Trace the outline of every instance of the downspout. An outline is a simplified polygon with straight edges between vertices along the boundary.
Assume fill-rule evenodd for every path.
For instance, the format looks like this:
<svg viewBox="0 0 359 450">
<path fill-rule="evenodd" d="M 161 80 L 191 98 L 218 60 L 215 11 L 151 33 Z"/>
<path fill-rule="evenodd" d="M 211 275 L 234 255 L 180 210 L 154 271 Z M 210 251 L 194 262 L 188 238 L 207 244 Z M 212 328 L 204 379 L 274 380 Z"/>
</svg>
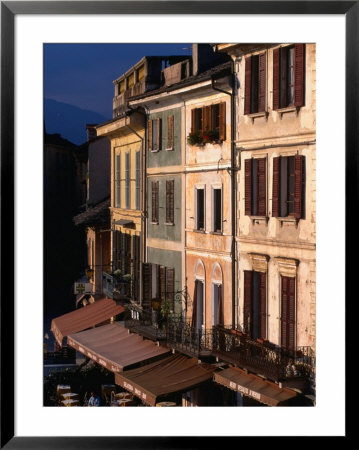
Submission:
<svg viewBox="0 0 359 450">
<path fill-rule="evenodd" d="M 140 298 L 140 303 L 142 306 L 143 292 L 143 285 L 142 281 L 143 275 L 143 267 L 142 262 L 144 262 L 146 258 L 145 254 L 146 244 L 146 218 L 145 214 L 146 208 L 146 185 L 147 181 L 146 176 L 146 158 L 147 126 L 147 121 L 148 115 L 137 108 L 138 109 L 133 109 L 127 102 L 127 107 L 133 112 L 137 112 L 143 115 L 145 120 L 145 138 L 141 137 L 131 126 L 126 123 L 127 113 L 125 116 L 125 127 L 134 133 L 141 141 L 141 157 L 140 170 L 141 184 L 140 182 L 141 189 L 140 204 L 141 222 L 140 245 L 140 280 L 139 284 Z"/>
<path fill-rule="evenodd" d="M 236 172 L 235 165 L 235 79 L 234 62 L 232 59 L 231 64 L 232 92 L 229 92 L 219 88 L 215 87 L 214 83 L 215 79 L 211 77 L 211 86 L 213 90 L 229 95 L 231 98 L 231 170 L 231 178 L 232 184 L 231 195 L 232 235 L 231 251 L 232 257 L 232 328 L 235 328 L 236 324 L 235 316 L 236 317 L 236 267 L 236 225 L 235 227 L 236 219 L 236 207 L 235 196 L 236 188 L 235 190 L 236 181 L 235 176 Z"/>
</svg>

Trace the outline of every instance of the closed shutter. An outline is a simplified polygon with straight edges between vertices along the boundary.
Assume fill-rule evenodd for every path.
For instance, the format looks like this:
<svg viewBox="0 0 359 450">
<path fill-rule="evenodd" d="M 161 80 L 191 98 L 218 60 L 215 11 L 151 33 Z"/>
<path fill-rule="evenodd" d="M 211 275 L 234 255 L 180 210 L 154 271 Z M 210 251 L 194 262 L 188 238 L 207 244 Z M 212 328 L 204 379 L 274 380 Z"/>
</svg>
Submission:
<svg viewBox="0 0 359 450">
<path fill-rule="evenodd" d="M 289 278 L 289 289 L 288 302 L 289 300 L 288 309 L 288 350 L 290 351 L 294 351 L 295 347 L 295 278 Z"/>
<path fill-rule="evenodd" d="M 197 131 L 196 128 L 196 109 L 192 109 L 191 112 L 191 133 L 193 134 Z"/>
<path fill-rule="evenodd" d="M 272 216 L 275 217 L 279 217 L 280 195 L 280 157 L 276 157 L 274 158 L 273 159 L 273 182 L 272 203 Z"/>
<path fill-rule="evenodd" d="M 140 151 L 137 151 L 136 154 L 136 208 L 137 210 L 140 209 Z"/>
<path fill-rule="evenodd" d="M 294 199 L 294 218 L 299 219 L 303 217 L 303 212 L 302 208 L 303 202 L 303 195 L 304 173 L 304 155 L 296 155 L 294 158 L 294 165 L 295 183 L 294 194 L 295 192 Z"/>
<path fill-rule="evenodd" d="M 273 50 L 273 108 L 274 110 L 279 109 L 280 105 L 280 49 L 278 48 Z"/>
<path fill-rule="evenodd" d="M 115 194 L 116 202 L 116 207 L 120 208 L 120 154 L 117 154 L 116 157 L 116 196 Z"/>
<path fill-rule="evenodd" d="M 161 150 L 162 146 L 162 122 L 160 118 L 159 118 L 155 120 L 157 120 L 157 131 L 156 129 L 157 135 L 157 146 L 156 150 Z"/>
<path fill-rule="evenodd" d="M 130 157 L 129 153 L 126 153 L 125 156 L 125 191 L 126 209 L 129 209 L 130 207 Z"/>
<path fill-rule="evenodd" d="M 252 159 L 249 159 L 245 160 L 245 215 L 251 215 L 252 213 Z"/>
<path fill-rule="evenodd" d="M 246 57 L 245 60 L 245 89 L 244 110 L 244 114 L 250 114 L 251 112 L 251 57 Z"/>
<path fill-rule="evenodd" d="M 174 296 L 175 292 L 174 279 L 174 268 L 167 268 L 167 299 L 170 305 L 170 309 L 174 311 Z"/>
<path fill-rule="evenodd" d="M 281 299 L 282 303 L 281 312 L 281 346 L 284 350 L 289 351 L 293 351 L 295 344 L 295 278 L 289 277 L 282 277 L 282 294 Z"/>
<path fill-rule="evenodd" d="M 167 121 L 167 149 L 172 149 L 174 146 L 174 117 L 173 115 L 169 115 Z"/>
<path fill-rule="evenodd" d="M 258 216 L 265 216 L 266 214 L 266 158 L 260 158 L 262 159 L 258 159 L 258 208 L 257 212 Z"/>
<path fill-rule="evenodd" d="M 149 150 L 152 150 L 153 148 L 153 122 L 151 118 L 149 121 L 148 119 L 148 146 Z"/>
<path fill-rule="evenodd" d="M 226 137 L 226 104 L 227 103 L 223 102 L 219 104 L 219 138 L 221 141 L 225 141 Z"/>
<path fill-rule="evenodd" d="M 143 306 L 144 310 L 149 310 L 151 306 L 152 292 L 152 281 L 151 264 L 149 263 L 143 263 Z"/>
<path fill-rule="evenodd" d="M 224 315 L 223 300 L 222 291 L 223 287 L 222 285 L 218 285 L 218 307 L 217 312 L 218 310 L 217 324 L 223 325 L 224 323 Z"/>
<path fill-rule="evenodd" d="M 266 339 L 266 316 L 267 318 L 266 311 L 266 273 L 261 272 L 259 278 L 260 278 L 259 287 L 260 291 L 259 295 L 260 299 L 260 336 L 262 339 Z"/>
<path fill-rule="evenodd" d="M 174 180 L 169 180 L 167 181 L 166 182 L 166 223 L 174 223 Z"/>
<path fill-rule="evenodd" d="M 205 131 L 209 131 L 212 130 L 211 117 L 211 106 L 206 106 L 202 108 L 203 122 L 203 132 L 205 135 Z"/>
<path fill-rule="evenodd" d="M 160 266 L 160 274 L 159 272 L 160 280 L 159 284 L 160 290 L 160 297 L 161 301 L 164 301 L 166 298 L 166 269 L 164 266 Z"/>
<path fill-rule="evenodd" d="M 296 44 L 295 47 L 295 91 L 294 95 L 295 97 L 294 102 L 295 106 L 299 106 L 299 107 L 304 105 L 304 82 L 305 76 L 304 78 L 305 68 L 305 44 Z"/>
<path fill-rule="evenodd" d="M 259 55 L 259 81 L 258 102 L 258 112 L 263 112 L 265 111 L 266 89 L 266 53 L 262 53 L 264 54 Z"/>
<path fill-rule="evenodd" d="M 194 328 L 196 327 L 197 317 L 197 302 L 198 288 L 199 280 L 195 280 L 194 291 L 193 297 L 192 310 L 191 327 Z"/>
<path fill-rule="evenodd" d="M 252 271 L 244 271 L 244 299 L 243 314 L 243 318 L 244 332 L 249 333 L 250 333 L 251 327 L 251 316 L 252 294 L 252 281 L 253 275 Z"/>
<path fill-rule="evenodd" d="M 159 219 L 158 218 L 158 181 L 154 181 L 156 182 L 152 182 L 152 222 L 153 222 L 157 223 Z"/>
</svg>

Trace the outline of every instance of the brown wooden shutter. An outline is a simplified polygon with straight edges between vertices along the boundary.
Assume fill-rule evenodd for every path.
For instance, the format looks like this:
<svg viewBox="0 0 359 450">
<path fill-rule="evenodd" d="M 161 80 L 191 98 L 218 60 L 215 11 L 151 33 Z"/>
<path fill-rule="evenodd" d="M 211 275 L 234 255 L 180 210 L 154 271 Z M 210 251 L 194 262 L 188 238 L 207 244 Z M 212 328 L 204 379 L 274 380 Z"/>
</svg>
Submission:
<svg viewBox="0 0 359 450">
<path fill-rule="evenodd" d="M 191 132 L 193 135 L 196 131 L 196 109 L 192 109 L 191 112 Z"/>
<path fill-rule="evenodd" d="M 174 180 L 167 180 L 166 183 L 166 222 L 169 223 L 174 223 Z"/>
<path fill-rule="evenodd" d="M 221 102 L 219 105 L 219 139 L 223 141 L 226 139 L 226 104 L 225 102 Z"/>
<path fill-rule="evenodd" d="M 292 277 L 282 277 L 282 294 L 281 298 L 282 302 L 281 311 L 281 347 L 288 351 L 293 351 L 295 347 L 295 281 L 296 279 Z"/>
<path fill-rule="evenodd" d="M 197 315 L 197 300 L 198 288 L 199 280 L 195 280 L 194 291 L 193 297 L 192 310 L 191 327 L 194 328 L 196 327 Z"/>
<path fill-rule="evenodd" d="M 265 216 L 266 214 L 266 158 L 262 158 L 258 159 L 258 208 L 257 212 L 258 216 Z"/>
<path fill-rule="evenodd" d="M 252 294 L 252 286 L 253 272 L 251 271 L 244 271 L 244 299 L 243 314 L 243 318 L 244 332 L 249 333 L 250 333 L 251 325 L 251 316 Z"/>
<path fill-rule="evenodd" d="M 288 304 L 288 343 L 287 347 L 289 351 L 294 351 L 295 347 L 295 280 L 292 276 L 289 280 Z"/>
<path fill-rule="evenodd" d="M 294 102 L 295 106 L 299 106 L 299 107 L 304 105 L 304 94 L 305 88 L 304 83 L 305 75 L 304 77 L 305 71 L 305 44 L 295 44 L 295 85 Z"/>
<path fill-rule="evenodd" d="M 251 215 L 252 213 L 252 159 L 249 159 L 245 160 L 245 215 Z"/>
<path fill-rule="evenodd" d="M 172 149 L 174 146 L 174 117 L 173 115 L 169 115 L 167 121 L 167 149 Z"/>
<path fill-rule="evenodd" d="M 259 55 L 259 79 L 258 100 L 258 112 L 263 112 L 265 111 L 266 89 L 266 53 L 264 53 Z"/>
<path fill-rule="evenodd" d="M 153 148 L 153 122 L 151 118 L 148 122 L 148 146 L 149 150 L 152 150 Z"/>
<path fill-rule="evenodd" d="M 280 105 L 280 49 L 278 48 L 273 50 L 273 108 L 274 110 L 279 109 Z"/>
<path fill-rule="evenodd" d="M 280 157 L 274 157 L 273 160 L 273 182 L 272 203 L 272 216 L 275 217 L 279 217 L 280 197 Z"/>
<path fill-rule="evenodd" d="M 166 296 L 166 269 L 164 266 L 160 266 L 160 284 L 159 282 L 160 290 L 160 298 L 163 302 L 165 300 Z"/>
<path fill-rule="evenodd" d="M 217 310 L 218 312 L 217 323 L 221 325 L 224 325 L 224 312 L 223 301 L 223 297 L 222 293 L 223 285 L 218 285 L 218 306 Z"/>
<path fill-rule="evenodd" d="M 259 294 L 260 300 L 260 336 L 262 339 L 266 339 L 266 316 L 267 318 L 266 309 L 266 278 L 267 274 L 263 272 L 261 272 L 259 276 L 260 280 L 260 296 Z"/>
<path fill-rule="evenodd" d="M 173 310 L 174 308 L 174 296 L 175 292 L 174 279 L 174 268 L 167 268 L 167 299 L 170 305 L 170 309 Z"/>
<path fill-rule="evenodd" d="M 152 222 L 158 222 L 158 184 L 159 182 L 158 181 L 154 181 L 153 183 L 152 181 Z"/>
<path fill-rule="evenodd" d="M 296 155 L 294 158 L 294 172 L 295 178 L 294 176 L 295 181 L 294 196 L 294 218 L 299 219 L 303 217 L 303 212 L 302 208 L 303 202 L 303 193 L 304 171 L 304 155 Z"/>
<path fill-rule="evenodd" d="M 245 58 L 245 89 L 244 110 L 244 114 L 250 114 L 251 112 L 251 56 Z"/>
<path fill-rule="evenodd" d="M 149 310 L 151 306 L 152 292 L 152 288 L 151 283 L 152 279 L 151 272 L 151 264 L 149 263 L 143 263 L 143 307 L 145 310 Z"/>
<path fill-rule="evenodd" d="M 202 108 L 203 122 L 203 132 L 212 130 L 211 117 L 211 106 L 206 106 Z"/>
<path fill-rule="evenodd" d="M 287 277 L 282 276 L 281 279 L 281 347 L 285 349 L 287 348 L 287 344 L 288 332 L 287 328 L 288 308 L 288 282 L 289 278 Z"/>
<path fill-rule="evenodd" d="M 162 121 L 159 117 L 157 120 L 157 150 L 161 150 L 162 148 Z"/>
</svg>

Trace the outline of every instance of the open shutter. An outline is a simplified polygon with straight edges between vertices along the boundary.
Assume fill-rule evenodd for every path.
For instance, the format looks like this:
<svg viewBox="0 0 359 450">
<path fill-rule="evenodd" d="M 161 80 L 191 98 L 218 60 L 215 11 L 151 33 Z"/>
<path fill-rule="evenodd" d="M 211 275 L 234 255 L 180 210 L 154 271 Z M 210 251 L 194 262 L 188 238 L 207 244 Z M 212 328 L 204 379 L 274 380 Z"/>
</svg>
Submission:
<svg viewBox="0 0 359 450">
<path fill-rule="evenodd" d="M 245 160 L 245 215 L 251 215 L 252 213 L 252 159 L 249 159 Z"/>
<path fill-rule="evenodd" d="M 244 114 L 250 114 L 251 110 L 251 57 L 246 57 L 245 60 L 245 89 L 244 110 Z"/>
<path fill-rule="evenodd" d="M 174 308 L 174 295 L 175 291 L 174 282 L 174 268 L 167 268 L 167 299 L 170 305 L 170 309 L 173 310 Z"/>
<path fill-rule="evenodd" d="M 174 117 L 173 115 L 169 115 L 167 121 L 167 149 L 172 149 L 174 146 Z"/>
<path fill-rule="evenodd" d="M 158 222 L 158 181 L 154 181 L 156 182 L 152 182 L 152 222 Z"/>
<path fill-rule="evenodd" d="M 148 119 L 148 146 L 149 150 L 152 150 L 153 148 L 153 122 L 151 118 L 149 121 Z"/>
<path fill-rule="evenodd" d="M 272 203 L 272 216 L 275 217 L 279 217 L 280 195 L 280 157 L 274 157 L 273 160 L 273 182 Z"/>
<path fill-rule="evenodd" d="M 174 180 L 170 180 L 166 181 L 166 222 L 169 223 L 174 223 Z"/>
<path fill-rule="evenodd" d="M 274 110 L 279 109 L 280 105 L 280 49 L 278 48 L 273 50 L 273 108 Z"/>
<path fill-rule="evenodd" d="M 191 134 L 194 134 L 196 131 L 196 109 L 192 109 L 191 112 Z"/>
<path fill-rule="evenodd" d="M 207 134 L 204 132 L 212 130 L 211 117 L 211 106 L 206 106 L 202 108 L 203 122 L 203 134 Z"/>
<path fill-rule="evenodd" d="M 195 280 L 194 291 L 192 307 L 192 314 L 191 323 L 191 327 L 194 328 L 196 327 L 197 317 L 197 300 L 198 288 L 199 280 Z"/>
<path fill-rule="evenodd" d="M 160 290 L 160 297 L 161 301 L 164 301 L 166 297 L 166 267 L 164 266 L 160 266 L 160 284 L 159 282 Z"/>
<path fill-rule="evenodd" d="M 294 160 L 295 189 L 294 202 L 294 216 L 297 220 L 303 217 L 302 204 L 303 206 L 303 196 L 304 166 L 304 155 L 295 155 Z"/>
<path fill-rule="evenodd" d="M 264 53 L 259 55 L 259 86 L 258 93 L 258 112 L 263 112 L 265 111 L 266 89 L 266 53 Z"/>
<path fill-rule="evenodd" d="M 152 292 L 152 288 L 151 284 L 152 284 L 151 264 L 149 263 L 143 263 L 143 295 L 143 309 L 145 310 L 149 310 L 151 306 Z"/>
<path fill-rule="evenodd" d="M 250 333 L 251 321 L 251 316 L 252 294 L 252 281 L 253 275 L 252 271 L 244 271 L 244 297 L 243 316 L 243 320 L 244 330 L 246 333 Z"/>
<path fill-rule="evenodd" d="M 294 351 L 295 347 L 295 282 L 295 278 L 291 277 L 288 282 L 289 286 L 288 297 L 288 307 L 287 314 L 288 326 L 287 349 L 290 351 Z"/>
<path fill-rule="evenodd" d="M 261 272 L 259 276 L 260 280 L 260 288 L 259 286 L 260 292 L 260 338 L 265 339 L 267 334 L 266 331 L 266 316 L 267 318 L 266 311 L 266 277 L 267 273 Z"/>
<path fill-rule="evenodd" d="M 157 120 L 157 150 L 161 150 L 162 146 L 162 122 L 160 118 L 159 118 L 155 120 Z"/>
<path fill-rule="evenodd" d="M 287 350 L 288 328 L 288 300 L 289 278 L 282 276 L 281 279 L 281 347 Z"/>
<path fill-rule="evenodd" d="M 227 103 L 223 102 L 219 104 L 219 138 L 221 141 L 225 141 L 226 137 L 226 104 Z"/>
<path fill-rule="evenodd" d="M 222 291 L 223 287 L 222 285 L 218 285 L 218 307 L 217 309 L 218 313 L 217 324 L 224 325 L 224 315 L 223 300 Z"/>
<path fill-rule="evenodd" d="M 299 107 L 304 105 L 304 80 L 305 58 L 305 44 L 296 44 L 295 47 L 295 94 L 294 92 L 295 97 L 294 102 L 295 106 L 299 106 Z"/>
<path fill-rule="evenodd" d="M 260 158 L 262 159 L 258 159 L 258 208 L 257 212 L 258 216 L 265 216 L 266 214 L 266 158 Z"/>
</svg>

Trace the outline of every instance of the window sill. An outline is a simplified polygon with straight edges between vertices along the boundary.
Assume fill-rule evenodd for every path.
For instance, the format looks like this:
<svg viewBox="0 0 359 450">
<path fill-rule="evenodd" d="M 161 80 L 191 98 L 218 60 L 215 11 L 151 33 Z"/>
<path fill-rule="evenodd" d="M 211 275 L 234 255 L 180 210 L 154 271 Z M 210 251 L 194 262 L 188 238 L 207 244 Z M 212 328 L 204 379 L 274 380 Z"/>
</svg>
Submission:
<svg viewBox="0 0 359 450">
<path fill-rule="evenodd" d="M 174 149 L 174 147 L 169 147 L 171 148 L 167 148 L 164 150 L 169 151 L 173 151 Z"/>
<path fill-rule="evenodd" d="M 298 115 L 300 108 L 299 106 L 291 106 L 283 108 L 282 108 L 275 110 L 279 115 L 282 120 L 283 114 L 292 112 L 296 112 L 296 115 Z"/>
<path fill-rule="evenodd" d="M 150 224 L 154 225 L 158 225 L 159 223 L 160 222 L 155 222 L 151 221 Z"/>
<path fill-rule="evenodd" d="M 248 117 L 252 119 L 252 123 L 254 123 L 254 121 L 256 118 L 265 117 L 267 121 L 268 119 L 269 112 L 267 111 L 262 111 L 264 112 L 260 112 L 247 114 Z"/>
<path fill-rule="evenodd" d="M 217 235 L 223 235 L 223 232 L 221 231 L 212 231 L 208 234 Z"/>
<path fill-rule="evenodd" d="M 169 226 L 174 226 L 174 222 L 165 222 L 164 225 Z"/>
<path fill-rule="evenodd" d="M 299 220 L 291 216 L 286 216 L 288 217 L 277 217 L 277 218 L 280 223 L 281 228 L 285 222 L 288 223 L 294 224 L 296 227 L 297 229 L 300 218 Z"/>
<path fill-rule="evenodd" d="M 263 223 L 267 224 L 269 220 L 269 217 L 267 216 L 249 216 L 253 224 L 258 224 Z"/>
<path fill-rule="evenodd" d="M 205 230 L 203 229 L 204 230 L 200 229 L 193 229 L 193 232 L 203 234 L 205 234 Z"/>
<path fill-rule="evenodd" d="M 152 153 L 156 153 L 160 151 L 160 149 L 150 149 L 148 150 Z"/>
</svg>

